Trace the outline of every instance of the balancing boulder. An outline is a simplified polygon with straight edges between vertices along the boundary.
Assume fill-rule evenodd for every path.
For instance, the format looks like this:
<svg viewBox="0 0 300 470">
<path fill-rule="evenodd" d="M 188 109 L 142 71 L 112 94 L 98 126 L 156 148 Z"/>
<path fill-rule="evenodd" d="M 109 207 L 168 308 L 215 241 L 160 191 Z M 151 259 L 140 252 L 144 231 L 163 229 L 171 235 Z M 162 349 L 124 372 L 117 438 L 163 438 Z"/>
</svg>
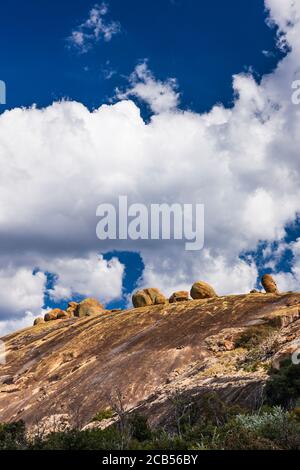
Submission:
<svg viewBox="0 0 300 470">
<path fill-rule="evenodd" d="M 190 292 L 191 297 L 196 300 L 201 299 L 215 298 L 217 295 L 213 288 L 208 284 L 202 281 L 198 281 L 193 284 L 193 285 Z"/>
<path fill-rule="evenodd" d="M 268 293 L 277 294 L 279 293 L 276 282 L 270 274 L 265 274 L 262 278 L 261 282 L 267 294 Z"/>
</svg>

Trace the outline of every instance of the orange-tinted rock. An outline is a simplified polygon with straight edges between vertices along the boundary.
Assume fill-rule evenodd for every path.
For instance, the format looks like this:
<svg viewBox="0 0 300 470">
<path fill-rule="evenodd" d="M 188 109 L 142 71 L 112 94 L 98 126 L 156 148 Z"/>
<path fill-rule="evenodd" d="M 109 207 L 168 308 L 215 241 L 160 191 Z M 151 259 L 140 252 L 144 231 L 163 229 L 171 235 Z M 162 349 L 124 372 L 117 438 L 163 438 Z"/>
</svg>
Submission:
<svg viewBox="0 0 300 470">
<path fill-rule="evenodd" d="M 46 321 L 50 321 L 55 320 L 59 317 L 57 316 L 63 311 L 60 309 L 55 309 L 45 314 L 44 319 Z"/>
<path fill-rule="evenodd" d="M 266 344 L 268 353 L 261 361 L 268 367 L 279 347 L 286 347 L 286 341 L 299 338 L 299 322 L 289 310 L 297 311 L 300 300 L 300 293 L 284 294 L 280 296 L 270 295 L 232 295 L 215 299 L 145 307 L 136 314 L 134 309 L 125 310 L 120 314 L 105 314 L 76 321 L 57 321 L 36 327 L 15 332 L 5 337 L 5 345 L 9 351 L 6 365 L 0 365 L 0 385 L 2 376 L 16 377 L 17 384 L 0 386 L 0 422 L 13 422 L 16 417 L 25 421 L 28 429 L 33 425 L 40 422 L 42 417 L 50 417 L 62 411 L 70 415 L 72 427 L 85 426 L 96 413 L 116 403 L 113 390 L 122 391 L 122 401 L 125 409 L 142 412 L 154 426 L 167 426 L 174 410 L 174 390 L 186 401 L 186 397 L 192 397 L 195 401 L 216 391 L 221 400 L 250 409 L 254 409 L 269 377 L 265 372 L 243 370 L 244 353 L 228 354 L 247 325 L 265 325 L 267 332 L 270 328 L 264 319 L 267 315 L 291 317 L 284 329 L 276 328 L 274 344 L 272 330 Z M 286 305 L 291 303 L 295 305 L 292 310 Z"/>
<path fill-rule="evenodd" d="M 169 299 L 169 302 L 172 303 L 184 301 L 186 301 L 190 300 L 189 297 L 189 293 L 186 291 L 177 291 L 173 293 Z"/>
<path fill-rule="evenodd" d="M 59 313 L 58 311 L 57 318 L 58 319 L 66 319 L 71 317 L 71 315 L 66 311 L 62 311 L 62 309 Z"/>
<path fill-rule="evenodd" d="M 74 315 L 78 317 L 82 317 L 89 316 L 102 313 L 104 312 L 104 308 L 102 304 L 96 299 L 92 298 L 88 298 L 86 299 L 85 299 L 77 305 L 77 307 L 74 313 Z"/>
<path fill-rule="evenodd" d="M 76 302 L 72 301 L 68 303 L 68 305 L 67 310 L 66 310 L 70 317 L 74 316 L 77 308 L 79 304 Z"/>
<path fill-rule="evenodd" d="M 213 288 L 207 283 L 202 281 L 198 281 L 193 284 L 193 285 L 191 289 L 190 294 L 193 299 L 204 299 L 217 297 L 217 295 Z"/>
<path fill-rule="evenodd" d="M 132 302 L 134 307 L 136 308 L 153 305 L 166 304 L 167 300 L 163 294 L 161 293 L 159 289 L 155 288 L 145 288 L 147 289 L 140 290 L 134 293 L 132 297 Z"/>
<path fill-rule="evenodd" d="M 164 304 L 168 301 L 167 300 L 165 296 L 161 293 L 159 289 L 155 288 L 148 288 L 144 289 L 144 291 L 151 299 L 153 305 Z"/>
<path fill-rule="evenodd" d="M 262 278 L 261 282 L 266 292 L 267 293 L 279 294 L 278 290 L 276 282 L 270 274 L 265 274 Z"/>
<path fill-rule="evenodd" d="M 39 317 L 34 320 L 34 324 L 32 325 L 36 326 L 45 322 L 45 320 L 43 318 Z"/>
<path fill-rule="evenodd" d="M 132 297 L 132 302 L 134 307 L 137 308 L 153 305 L 151 298 L 145 291 L 141 290 L 136 292 L 135 292 Z"/>
</svg>

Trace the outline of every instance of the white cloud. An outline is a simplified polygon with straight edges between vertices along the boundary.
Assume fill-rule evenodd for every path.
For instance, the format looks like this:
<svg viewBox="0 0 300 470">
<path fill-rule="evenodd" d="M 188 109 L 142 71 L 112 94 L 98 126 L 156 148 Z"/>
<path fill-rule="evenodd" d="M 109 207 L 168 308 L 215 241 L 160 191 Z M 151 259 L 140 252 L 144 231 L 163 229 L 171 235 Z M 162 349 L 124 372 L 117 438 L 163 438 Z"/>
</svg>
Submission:
<svg viewBox="0 0 300 470">
<path fill-rule="evenodd" d="M 71 299 L 76 294 L 86 297 L 94 297 L 99 298 L 104 302 L 120 297 L 122 292 L 122 278 L 124 271 L 124 266 L 115 258 L 108 262 L 100 256 L 91 256 L 86 259 L 79 258 L 75 259 L 63 259 L 53 260 L 53 262 L 47 263 L 47 269 L 52 269 L 51 264 L 53 265 L 53 269 L 58 278 L 53 290 L 48 291 L 54 301 Z"/>
<path fill-rule="evenodd" d="M 262 239 L 270 243 L 282 240 L 286 224 L 294 221 L 300 209 L 300 190 L 299 186 L 300 108 L 291 103 L 291 82 L 299 76 L 299 25 L 289 1 L 283 9 L 282 2 L 267 0 L 271 16 L 280 26 L 290 44 L 291 50 L 272 74 L 265 76 L 258 85 L 250 74 L 235 75 L 233 82 L 236 99 L 231 110 L 216 105 L 209 113 L 182 112 L 178 108 L 179 97 L 173 81 L 157 82 L 144 63 L 131 77 L 131 87 L 116 105 L 103 105 L 92 113 L 80 103 L 72 102 L 55 103 L 44 109 L 15 109 L 0 115 L 0 263 L 5 281 L 0 286 L 0 297 L 17 315 L 26 310 L 35 311 L 42 306 L 43 278 L 33 278 L 32 271 L 38 265 L 42 271 L 54 272 L 60 277 L 53 293 L 58 298 L 66 297 L 70 292 L 79 291 L 84 295 L 113 298 L 121 294 L 122 265 L 117 262 L 112 266 L 96 259 L 97 253 L 115 250 L 139 251 L 146 266 L 141 284 L 153 284 L 168 293 L 179 287 L 187 288 L 198 278 L 212 283 L 220 294 L 249 291 L 255 284 L 257 269 L 251 259 L 247 262 L 240 258 L 241 252 L 255 249 Z M 122 194 L 128 195 L 129 203 L 205 203 L 205 250 L 196 253 L 186 252 L 182 242 L 100 242 L 96 237 L 96 207 L 103 202 L 115 203 Z M 123 99 L 130 95 L 146 100 L 155 114 L 147 125 L 143 120 L 138 108 L 132 101 Z M 35 286 L 27 293 L 13 287 L 22 284 L 19 272 L 26 272 L 24 284 Z M 292 277 L 283 275 L 287 286 L 297 286 Z M 287 20 L 292 15 L 292 27 Z M 299 13 L 299 2 L 294 2 Z"/>
<path fill-rule="evenodd" d="M 33 325 L 33 322 L 35 317 L 32 313 L 28 312 L 26 312 L 23 317 L 19 319 L 15 319 L 3 321 L 0 321 L 0 338 L 1 338 L 12 331 L 16 331 Z"/>
<path fill-rule="evenodd" d="M 88 19 L 81 24 L 78 28 L 72 31 L 71 35 L 68 39 L 69 43 L 78 49 L 82 53 L 86 52 L 97 42 L 102 39 L 107 42 L 111 40 L 113 36 L 120 32 L 120 24 L 115 21 L 108 22 L 105 18 L 108 12 L 108 7 L 106 3 L 102 3 L 101 5 L 95 4 L 91 10 L 90 10 Z"/>
<path fill-rule="evenodd" d="M 291 250 L 292 256 L 292 263 L 291 272 L 281 272 L 276 274 L 276 278 L 279 286 L 282 291 L 286 291 L 290 290 L 299 291 L 300 281 L 300 237 L 295 242 L 288 244 L 290 245 L 283 244 L 283 247 L 279 247 L 279 254 L 276 256 L 275 254 L 275 260 L 279 261 L 283 251 L 281 248 L 285 249 L 288 248 Z"/>
<path fill-rule="evenodd" d="M 179 103 L 179 93 L 176 91 L 177 87 L 177 82 L 173 77 L 164 82 L 156 80 L 155 78 L 149 69 L 146 61 L 145 61 L 136 66 L 134 71 L 129 78 L 130 87 L 125 91 L 117 90 L 116 95 L 118 99 L 125 99 L 129 97 L 135 97 L 140 99 L 147 103 L 153 112 L 157 114 L 165 112 L 170 112 L 175 110 Z"/>
<path fill-rule="evenodd" d="M 25 312 L 21 318 L 17 319 L 10 319 L 2 321 L 0 321 L 0 338 L 1 338 L 13 331 L 17 331 L 21 329 L 33 326 L 34 321 L 38 316 L 42 317 L 51 309 L 40 309 L 39 314 L 33 314 L 33 313 L 29 311 Z"/>
<path fill-rule="evenodd" d="M 13 315 L 17 316 L 23 314 L 25 310 L 31 310 L 33 313 L 39 311 L 44 302 L 44 294 L 46 283 L 46 276 L 40 272 L 33 274 L 32 270 L 24 267 L 17 269 L 8 266 L 5 268 L 0 270 L 0 291 L 1 295 L 0 306 L 0 318 L 7 317 Z"/>
<path fill-rule="evenodd" d="M 144 254 L 145 269 L 143 277 L 140 281 L 140 287 L 153 286 L 157 286 L 169 297 L 175 290 L 185 290 L 190 291 L 192 283 L 198 280 L 204 280 L 214 286 L 215 290 L 219 295 L 226 294 L 235 294 L 244 293 L 255 287 L 255 281 L 257 277 L 257 269 L 252 259 L 249 264 L 239 259 L 230 262 L 224 255 L 212 256 L 207 249 L 195 256 L 195 252 L 191 257 L 183 261 L 181 255 L 178 260 L 175 253 L 174 259 L 170 259 L 158 270 L 159 259 L 152 257 L 151 252 Z"/>
</svg>

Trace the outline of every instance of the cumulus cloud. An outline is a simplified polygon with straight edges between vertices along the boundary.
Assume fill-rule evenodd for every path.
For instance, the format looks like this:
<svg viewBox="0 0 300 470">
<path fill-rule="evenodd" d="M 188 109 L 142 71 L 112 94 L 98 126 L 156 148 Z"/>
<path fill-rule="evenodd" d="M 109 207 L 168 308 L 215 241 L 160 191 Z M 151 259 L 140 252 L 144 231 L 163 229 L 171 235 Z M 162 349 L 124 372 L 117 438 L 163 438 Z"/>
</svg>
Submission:
<svg viewBox="0 0 300 470">
<path fill-rule="evenodd" d="M 82 53 L 86 52 L 96 43 L 102 39 L 107 42 L 111 40 L 113 36 L 119 33 L 121 28 L 119 22 L 113 21 L 106 21 L 106 16 L 108 12 L 108 6 L 105 2 L 100 5 L 95 4 L 91 10 L 90 10 L 88 18 L 73 31 L 68 39 L 69 44 L 77 48 Z"/>
<path fill-rule="evenodd" d="M 98 297 L 107 301 L 122 295 L 123 266 L 116 260 L 109 264 L 96 254 L 114 250 L 130 250 L 140 252 L 146 267 L 139 284 L 159 286 L 168 293 L 177 288 L 188 288 L 195 279 L 204 279 L 213 284 L 220 294 L 244 292 L 255 286 L 257 267 L 253 258 L 240 255 L 255 249 L 261 241 L 282 243 L 286 225 L 294 221 L 300 209 L 300 190 L 299 186 L 300 108 L 291 103 L 291 84 L 299 75 L 299 1 L 266 0 L 271 20 L 279 26 L 281 38 L 289 44 L 290 50 L 273 73 L 264 77 L 258 84 L 250 73 L 233 76 L 235 102 L 231 110 L 219 105 L 206 114 L 180 110 L 178 93 L 174 81 L 157 81 L 145 63 L 138 66 L 131 78 L 129 89 L 119 95 L 119 101 L 111 105 L 104 105 L 92 112 L 78 102 L 60 102 L 43 109 L 14 109 L 0 115 L 0 260 L 3 282 L 0 286 L 1 314 L 14 311 L 16 315 L 26 311 L 36 312 L 43 306 L 42 295 L 46 290 L 44 272 L 56 274 L 56 283 L 51 293 L 53 298 L 62 299 L 75 292 Z M 96 208 L 101 202 L 116 203 L 119 195 L 127 195 L 130 203 L 203 203 L 205 207 L 205 249 L 199 252 L 186 252 L 182 241 L 99 241 L 96 236 Z M 147 102 L 154 113 L 149 123 L 143 122 L 138 106 L 130 99 L 131 95 Z M 282 285 L 293 288 L 295 275 L 286 275 L 282 273 Z"/>
<path fill-rule="evenodd" d="M 6 317 L 22 315 L 25 310 L 30 310 L 33 312 L 38 312 L 43 304 L 44 302 L 44 294 L 46 283 L 46 277 L 44 273 L 38 272 L 34 273 L 29 269 L 25 267 L 15 269 L 11 267 L 8 267 L 0 270 L 0 290 L 1 294 L 0 309 L 0 318 Z"/>
<path fill-rule="evenodd" d="M 33 325 L 34 320 L 39 316 L 43 317 L 49 310 L 50 309 L 40 309 L 39 313 L 38 315 L 28 311 L 24 313 L 23 314 L 21 318 L 15 318 L 4 320 L 0 320 L 0 337 L 2 337 L 9 333 L 13 331 L 17 331 L 21 329 L 26 328 Z"/>
<path fill-rule="evenodd" d="M 284 291 L 293 290 L 299 291 L 300 279 L 300 238 L 293 242 L 288 245 L 283 243 L 279 248 L 279 252 L 275 251 L 275 267 L 277 262 L 281 260 L 282 251 L 288 249 L 292 256 L 292 264 L 290 272 L 281 272 L 277 273 L 276 278 L 278 282 L 279 287 Z M 274 256 L 271 257 L 274 259 Z"/>
<path fill-rule="evenodd" d="M 124 271 L 124 266 L 115 258 L 108 262 L 100 256 L 91 256 L 86 259 L 79 258 L 54 260 L 46 264 L 48 269 L 55 271 L 57 278 L 54 288 L 48 291 L 53 300 L 57 301 L 70 299 L 75 295 L 87 297 L 95 297 L 100 298 L 105 302 L 115 298 L 119 297 L 122 291 L 122 279 Z"/>
<path fill-rule="evenodd" d="M 173 77 L 163 82 L 156 79 L 148 67 L 147 61 L 144 61 L 136 66 L 134 71 L 129 78 L 129 83 L 130 85 L 127 90 L 123 91 L 117 89 L 116 96 L 119 99 L 126 99 L 129 97 L 135 97 L 147 103 L 152 111 L 157 114 L 175 110 L 179 103 L 179 99 L 180 95 L 177 91 L 177 81 Z"/>
</svg>

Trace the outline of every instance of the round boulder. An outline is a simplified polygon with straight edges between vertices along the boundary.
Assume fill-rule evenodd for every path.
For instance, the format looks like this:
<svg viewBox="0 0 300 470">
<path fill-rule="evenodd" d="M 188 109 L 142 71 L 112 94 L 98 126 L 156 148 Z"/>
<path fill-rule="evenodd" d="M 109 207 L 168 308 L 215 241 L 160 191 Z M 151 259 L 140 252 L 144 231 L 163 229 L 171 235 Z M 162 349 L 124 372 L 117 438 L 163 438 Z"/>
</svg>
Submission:
<svg viewBox="0 0 300 470">
<path fill-rule="evenodd" d="M 268 293 L 277 294 L 279 293 L 278 290 L 276 282 L 270 274 L 265 274 L 262 278 L 261 282 L 267 294 Z"/>
<path fill-rule="evenodd" d="M 161 293 L 159 289 L 155 288 L 147 288 L 143 290 L 151 299 L 153 305 L 165 304 L 167 301 L 166 297 Z"/>
<path fill-rule="evenodd" d="M 155 288 L 145 288 L 145 289 L 135 292 L 132 297 L 132 302 L 134 307 L 137 308 L 146 306 L 155 305 L 165 304 L 167 301 L 166 297 L 161 293 L 159 289 Z"/>
<path fill-rule="evenodd" d="M 151 297 L 143 290 L 138 290 L 140 291 L 135 292 L 132 297 L 132 301 L 134 308 L 149 306 L 153 304 L 152 301 Z"/>
<path fill-rule="evenodd" d="M 213 288 L 207 283 L 202 281 L 198 281 L 193 284 L 193 285 L 190 292 L 191 297 L 196 300 L 197 299 L 205 299 L 217 297 L 217 295 Z"/>
<path fill-rule="evenodd" d="M 59 314 L 63 311 L 60 309 L 55 309 L 45 314 L 44 319 L 47 323 L 47 321 L 52 321 L 57 319 Z"/>
<path fill-rule="evenodd" d="M 43 318 L 39 317 L 35 319 L 33 325 L 36 326 L 40 324 L 45 323 L 45 320 Z"/>
<path fill-rule="evenodd" d="M 173 293 L 169 299 L 170 304 L 171 303 L 174 303 L 184 301 L 188 301 L 189 299 L 189 293 L 186 291 L 177 291 Z"/>
<path fill-rule="evenodd" d="M 79 303 L 74 313 L 75 317 L 82 317 L 89 316 L 102 313 L 104 312 L 104 308 L 102 304 L 96 299 L 92 298 L 88 298 L 83 300 L 83 301 Z"/>
</svg>

